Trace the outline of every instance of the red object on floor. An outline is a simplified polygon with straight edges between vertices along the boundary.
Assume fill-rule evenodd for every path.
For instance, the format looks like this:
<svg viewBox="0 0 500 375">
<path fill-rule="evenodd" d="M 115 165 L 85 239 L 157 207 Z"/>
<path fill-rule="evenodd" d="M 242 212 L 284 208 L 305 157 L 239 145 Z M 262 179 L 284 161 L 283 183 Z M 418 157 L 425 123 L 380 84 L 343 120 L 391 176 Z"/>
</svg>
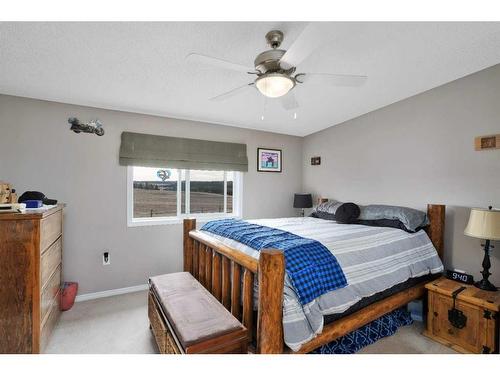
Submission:
<svg viewBox="0 0 500 375">
<path fill-rule="evenodd" d="M 60 309 L 63 311 L 67 311 L 67 310 L 71 309 L 74 303 L 75 299 L 78 289 L 78 283 L 76 282 L 65 282 L 63 286 L 61 300 L 61 305 Z"/>
</svg>

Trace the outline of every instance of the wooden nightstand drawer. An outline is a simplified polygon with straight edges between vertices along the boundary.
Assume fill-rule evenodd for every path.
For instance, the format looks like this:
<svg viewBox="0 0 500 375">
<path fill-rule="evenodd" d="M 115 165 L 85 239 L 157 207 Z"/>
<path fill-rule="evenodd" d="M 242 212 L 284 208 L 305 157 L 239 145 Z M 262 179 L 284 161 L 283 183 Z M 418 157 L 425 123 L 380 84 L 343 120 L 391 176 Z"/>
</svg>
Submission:
<svg viewBox="0 0 500 375">
<path fill-rule="evenodd" d="M 461 328 L 455 327 L 449 320 L 449 312 L 453 307 L 453 300 L 452 293 L 464 285 L 447 279 L 440 279 L 426 285 L 428 292 L 428 306 L 427 325 L 425 335 L 460 352 L 467 353 L 498 353 L 498 303 L 500 295 L 498 292 L 486 292 L 469 285 L 456 297 L 455 308 L 461 311 L 466 318 L 465 325 Z"/>
</svg>

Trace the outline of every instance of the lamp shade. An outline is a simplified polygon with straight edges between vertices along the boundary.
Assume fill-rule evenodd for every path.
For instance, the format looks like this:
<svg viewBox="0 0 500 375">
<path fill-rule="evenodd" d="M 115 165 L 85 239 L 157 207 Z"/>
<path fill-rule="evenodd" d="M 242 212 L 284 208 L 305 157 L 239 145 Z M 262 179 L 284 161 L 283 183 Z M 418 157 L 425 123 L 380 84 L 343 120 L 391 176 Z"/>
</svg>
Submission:
<svg viewBox="0 0 500 375">
<path fill-rule="evenodd" d="M 312 206 L 312 198 L 311 194 L 307 194 L 297 193 L 294 196 L 294 202 L 293 207 L 296 208 L 311 208 Z"/>
<path fill-rule="evenodd" d="M 500 210 L 493 210 L 473 208 L 470 213 L 469 221 L 464 231 L 465 235 L 472 237 L 489 240 L 500 240 Z"/>
</svg>

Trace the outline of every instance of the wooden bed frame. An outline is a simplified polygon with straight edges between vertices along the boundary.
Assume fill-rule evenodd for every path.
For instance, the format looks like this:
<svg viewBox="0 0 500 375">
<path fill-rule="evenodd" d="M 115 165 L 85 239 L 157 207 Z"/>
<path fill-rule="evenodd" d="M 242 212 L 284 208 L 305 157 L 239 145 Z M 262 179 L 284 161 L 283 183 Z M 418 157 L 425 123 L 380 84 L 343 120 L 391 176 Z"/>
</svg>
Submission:
<svg viewBox="0 0 500 375">
<path fill-rule="evenodd" d="M 285 267 L 284 255 L 281 251 L 273 249 L 262 250 L 258 260 L 236 249 L 230 247 L 196 229 L 196 219 L 184 219 L 184 271 L 189 272 L 198 280 L 248 329 L 249 343 L 253 341 L 256 334 L 254 352 L 264 354 L 295 353 L 286 347 L 283 340 L 282 307 Z M 322 333 L 302 346 L 298 353 L 307 353 L 344 335 L 408 303 L 425 295 L 425 281 L 374 303 L 358 311 L 324 326 Z M 443 259 L 445 205 L 429 204 L 427 209 L 430 222 L 427 232 L 441 259 Z M 253 286 L 255 277 L 258 277 L 259 296 L 256 322 L 254 322 L 253 301 Z M 243 287 L 239 280 L 243 275 Z"/>
</svg>

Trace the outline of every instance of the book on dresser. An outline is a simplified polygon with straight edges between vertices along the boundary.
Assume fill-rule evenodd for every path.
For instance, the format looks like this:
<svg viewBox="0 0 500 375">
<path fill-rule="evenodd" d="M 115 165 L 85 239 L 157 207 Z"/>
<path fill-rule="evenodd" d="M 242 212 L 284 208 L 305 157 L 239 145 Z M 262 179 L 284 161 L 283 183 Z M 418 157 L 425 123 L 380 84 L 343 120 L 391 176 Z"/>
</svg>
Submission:
<svg viewBox="0 0 500 375">
<path fill-rule="evenodd" d="M 51 333 L 60 315 L 60 307 L 62 264 L 63 203 L 47 210 L 29 211 L 22 213 L 0 213 L 0 353 L 41 353 L 46 346 Z"/>
</svg>

